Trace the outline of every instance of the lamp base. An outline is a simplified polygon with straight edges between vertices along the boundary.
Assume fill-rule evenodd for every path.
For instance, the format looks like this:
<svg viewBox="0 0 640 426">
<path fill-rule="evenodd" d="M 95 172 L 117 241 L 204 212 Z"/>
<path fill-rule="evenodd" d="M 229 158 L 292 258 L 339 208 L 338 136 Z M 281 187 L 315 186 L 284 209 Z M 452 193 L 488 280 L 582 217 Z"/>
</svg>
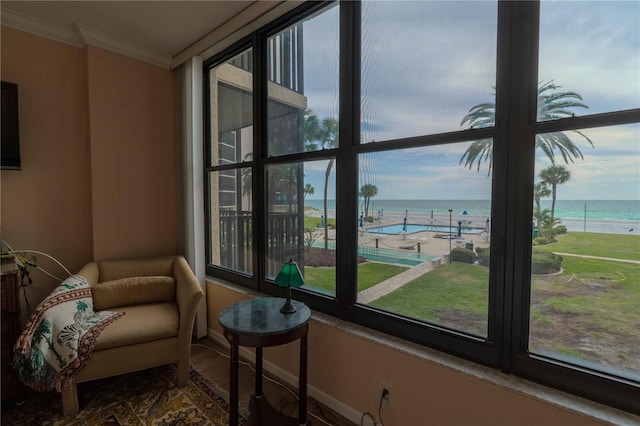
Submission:
<svg viewBox="0 0 640 426">
<path fill-rule="evenodd" d="M 298 310 L 297 309 L 291 302 L 291 301 L 290 297 L 288 297 L 284 305 L 281 307 L 280 312 L 284 314 L 289 314 L 294 313 Z"/>
</svg>

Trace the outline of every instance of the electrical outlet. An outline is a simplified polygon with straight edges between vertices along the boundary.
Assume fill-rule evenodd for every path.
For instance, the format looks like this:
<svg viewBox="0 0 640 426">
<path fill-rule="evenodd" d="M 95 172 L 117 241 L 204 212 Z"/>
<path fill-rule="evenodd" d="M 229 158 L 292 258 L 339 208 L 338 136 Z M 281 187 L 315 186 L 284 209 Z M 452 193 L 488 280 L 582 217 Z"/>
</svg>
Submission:
<svg viewBox="0 0 640 426">
<path fill-rule="evenodd" d="M 382 402 L 382 407 L 386 406 L 390 409 L 393 409 L 393 404 L 395 395 L 394 394 L 393 386 L 385 382 L 380 381 L 378 389 L 378 397 L 381 398 L 385 389 L 389 392 L 388 393 Z"/>
</svg>

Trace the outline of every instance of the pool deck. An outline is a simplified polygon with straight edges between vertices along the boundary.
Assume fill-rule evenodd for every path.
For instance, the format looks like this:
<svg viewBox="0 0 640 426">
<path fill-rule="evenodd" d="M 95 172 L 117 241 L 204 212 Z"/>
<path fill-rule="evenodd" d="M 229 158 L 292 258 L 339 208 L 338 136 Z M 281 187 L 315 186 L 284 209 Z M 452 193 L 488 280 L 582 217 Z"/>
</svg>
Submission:
<svg viewBox="0 0 640 426">
<path fill-rule="evenodd" d="M 378 248 L 402 253 L 404 258 L 408 252 L 418 253 L 418 244 L 420 253 L 435 257 L 443 257 L 449 254 L 450 242 L 448 238 L 448 232 L 436 231 L 421 231 L 408 234 L 384 234 L 367 232 L 369 228 L 398 224 L 402 224 L 404 216 L 400 215 L 389 216 L 371 223 L 365 223 L 363 227 L 359 227 L 359 235 L 358 242 L 359 246 L 368 248 L 375 247 L 377 239 Z M 473 243 L 474 247 L 489 247 L 489 233 L 485 232 L 475 233 L 463 233 L 459 239 L 456 233 L 458 220 L 463 220 L 464 226 L 476 228 L 484 228 L 487 217 L 470 215 L 452 215 L 452 223 L 457 225 L 452 226 L 453 236 L 451 242 L 451 248 L 464 247 L 466 243 Z M 407 223 L 420 225 L 431 224 L 442 226 L 449 223 L 449 217 L 441 215 L 431 219 L 428 215 L 410 214 Z"/>
<path fill-rule="evenodd" d="M 448 255 L 450 245 L 447 232 L 437 231 L 421 231 L 408 234 L 384 234 L 367 232 L 369 228 L 392 225 L 402 223 L 403 216 L 398 215 L 398 217 L 389 217 L 369 223 L 365 223 L 363 227 L 358 227 L 359 232 L 358 245 L 362 248 L 375 248 L 377 239 L 377 247 L 384 250 L 386 254 L 396 252 L 398 257 L 411 258 L 408 253 L 419 253 L 434 257 L 443 257 Z M 452 227 L 453 235 L 451 242 L 451 248 L 464 247 L 466 243 L 473 243 L 474 247 L 489 247 L 489 234 L 486 232 L 463 234 L 458 238 L 456 233 L 457 226 Z M 421 224 L 432 222 L 441 226 L 445 222 L 443 217 L 431 219 L 427 217 L 412 218 L 411 214 L 408 223 Z M 487 220 L 485 216 L 468 216 L 464 218 L 466 226 L 478 228 Z M 315 231 L 317 236 L 316 243 L 322 243 L 324 239 L 323 229 L 319 228 Z M 329 229 L 329 239 L 332 244 L 335 240 L 335 230 Z M 446 219 L 448 224 L 448 215 Z"/>
<path fill-rule="evenodd" d="M 421 231 L 408 234 L 384 234 L 367 232 L 369 228 L 399 224 L 403 223 L 404 215 L 389 216 L 376 220 L 372 223 L 365 223 L 363 227 L 359 227 L 358 245 L 364 252 L 368 249 L 377 247 L 383 251 L 385 256 L 403 258 L 413 258 L 422 262 L 415 266 L 409 266 L 407 270 L 386 280 L 358 293 L 357 298 L 359 303 L 369 303 L 401 287 L 405 284 L 427 273 L 435 267 L 433 263 L 438 264 L 438 258 L 442 263 L 447 259 L 451 248 L 464 247 L 468 243 L 473 243 L 474 247 L 489 247 L 489 233 L 485 232 L 470 234 L 463 233 L 459 239 L 457 236 L 457 220 L 463 220 L 465 225 L 474 228 L 482 228 L 486 222 L 487 216 L 466 216 L 456 215 L 452 217 L 452 221 L 456 226 L 452 226 L 453 236 L 450 241 L 448 232 L 436 231 Z M 410 215 L 407 223 L 412 224 L 431 224 L 444 226 L 445 221 L 448 228 L 449 220 L 449 215 L 431 218 L 426 216 Z M 324 243 L 324 233 L 322 229 L 316 229 L 317 242 Z M 330 243 L 335 243 L 335 232 L 332 228 L 329 232 Z M 429 260 L 424 260 L 424 255 L 430 256 Z M 421 255 L 422 259 L 418 259 L 418 250 Z M 436 262 L 430 261 L 432 257 Z M 442 239 L 443 234 L 447 237 Z"/>
<path fill-rule="evenodd" d="M 365 222 L 363 227 L 358 226 L 358 244 L 362 249 L 375 248 L 377 239 L 377 247 L 385 251 L 385 255 L 396 252 L 398 257 L 409 258 L 418 258 L 408 255 L 412 253 L 420 253 L 435 257 L 442 257 L 449 254 L 449 233 L 445 231 L 421 231 L 408 234 L 384 234 L 367 231 L 371 228 L 402 224 L 404 220 L 404 214 L 388 214 L 371 222 Z M 453 214 L 451 220 L 453 237 L 451 241 L 451 248 L 464 247 L 466 243 L 473 243 L 473 247 L 489 247 L 489 232 L 464 233 L 464 227 L 479 229 L 485 227 L 488 216 Z M 409 213 L 407 223 L 415 225 L 432 225 L 449 228 L 449 214 L 435 214 L 432 219 L 430 215 L 417 213 L 413 214 Z M 319 227 L 316 231 L 316 243 L 324 243 L 324 231 Z M 460 219 L 463 223 L 463 232 L 461 237 L 457 238 L 457 224 Z M 335 243 L 335 230 L 329 229 L 329 236 L 330 243 Z"/>
</svg>

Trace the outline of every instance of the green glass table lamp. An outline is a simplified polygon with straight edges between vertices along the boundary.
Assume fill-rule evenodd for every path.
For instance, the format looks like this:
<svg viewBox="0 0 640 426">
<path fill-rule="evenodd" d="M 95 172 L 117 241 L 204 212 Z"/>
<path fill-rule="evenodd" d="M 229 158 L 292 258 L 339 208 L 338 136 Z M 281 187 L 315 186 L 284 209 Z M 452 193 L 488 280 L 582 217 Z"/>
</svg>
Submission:
<svg viewBox="0 0 640 426">
<path fill-rule="evenodd" d="M 293 313 L 297 311 L 296 307 L 291 302 L 291 287 L 298 288 L 304 285 L 304 280 L 296 262 L 291 257 L 288 262 L 285 263 L 276 278 L 275 281 L 278 286 L 287 288 L 287 299 L 284 305 L 281 307 L 280 312 L 286 314 Z"/>
</svg>

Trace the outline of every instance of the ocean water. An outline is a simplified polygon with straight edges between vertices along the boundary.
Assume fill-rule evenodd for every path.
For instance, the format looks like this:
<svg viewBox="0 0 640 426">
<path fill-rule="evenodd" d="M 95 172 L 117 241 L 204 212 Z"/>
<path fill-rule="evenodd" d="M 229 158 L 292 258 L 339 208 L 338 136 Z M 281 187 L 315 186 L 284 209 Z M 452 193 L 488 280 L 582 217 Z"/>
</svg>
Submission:
<svg viewBox="0 0 640 426">
<path fill-rule="evenodd" d="M 569 231 L 580 232 L 591 232 L 640 235 L 640 200 L 556 200 L 555 216 L 561 219 L 561 223 L 566 226 Z M 450 208 L 456 216 L 466 211 L 470 217 L 477 216 L 490 217 L 490 200 L 378 200 L 372 199 L 368 214 L 374 217 L 394 217 L 407 215 L 409 223 L 413 219 L 422 218 L 426 215 L 430 217 L 432 210 L 434 217 L 447 216 Z M 322 211 L 323 205 L 323 200 L 305 200 L 305 205 Z M 541 209 L 551 209 L 551 200 L 541 200 Z M 335 200 L 328 200 L 328 209 L 335 210 Z"/>
</svg>

